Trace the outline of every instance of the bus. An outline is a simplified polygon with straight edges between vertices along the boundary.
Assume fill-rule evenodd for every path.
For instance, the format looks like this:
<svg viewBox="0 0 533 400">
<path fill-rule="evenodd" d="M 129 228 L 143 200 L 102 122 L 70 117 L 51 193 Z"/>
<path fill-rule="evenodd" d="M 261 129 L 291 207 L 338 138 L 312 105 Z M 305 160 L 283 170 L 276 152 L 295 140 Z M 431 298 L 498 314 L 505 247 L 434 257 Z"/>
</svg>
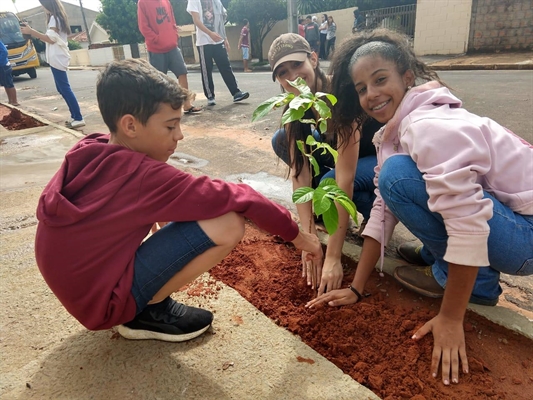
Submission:
<svg viewBox="0 0 533 400">
<path fill-rule="evenodd" d="M 8 58 L 13 66 L 13 75 L 16 76 L 27 73 L 33 79 L 37 77 L 36 67 L 40 65 L 38 56 L 32 41 L 23 37 L 20 28 L 20 22 L 17 16 L 11 12 L 0 11 L 0 39 L 4 44 L 8 50 Z"/>
</svg>

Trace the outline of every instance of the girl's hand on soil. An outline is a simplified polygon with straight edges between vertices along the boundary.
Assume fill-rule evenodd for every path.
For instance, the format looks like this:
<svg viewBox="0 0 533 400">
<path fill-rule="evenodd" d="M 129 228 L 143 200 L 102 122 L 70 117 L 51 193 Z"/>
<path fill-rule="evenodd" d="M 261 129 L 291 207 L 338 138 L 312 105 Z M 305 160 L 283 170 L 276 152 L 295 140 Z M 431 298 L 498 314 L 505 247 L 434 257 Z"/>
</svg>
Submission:
<svg viewBox="0 0 533 400">
<path fill-rule="evenodd" d="M 318 291 L 318 296 L 331 291 L 340 288 L 342 283 L 343 275 L 341 260 L 337 259 L 332 260 L 331 258 L 326 257 L 322 270 L 320 285 Z"/>
<path fill-rule="evenodd" d="M 463 326 L 462 321 L 448 318 L 439 314 L 429 321 L 412 336 L 413 339 L 418 340 L 425 336 L 428 332 L 433 332 L 434 342 L 431 365 L 431 372 L 433 377 L 437 377 L 440 362 L 442 361 L 441 365 L 442 369 L 442 380 L 445 385 L 449 385 L 450 381 L 450 368 L 451 370 L 451 382 L 455 383 L 459 383 L 459 359 L 463 367 L 463 373 L 468 373 L 468 362 L 467 358 Z"/>
<path fill-rule="evenodd" d="M 307 308 L 313 308 L 319 304 L 326 303 L 330 306 L 337 306 L 353 304 L 357 302 L 357 296 L 348 288 L 333 290 L 327 293 L 323 294 L 312 300 L 308 302 L 305 306 Z"/>
<path fill-rule="evenodd" d="M 298 235 L 292 242 L 296 248 L 306 252 L 305 259 L 308 261 L 318 261 L 323 259 L 323 255 L 322 246 L 317 236 L 316 235 L 300 231 Z"/>
<path fill-rule="evenodd" d="M 308 252 L 302 250 L 302 277 L 307 280 L 307 285 L 312 287 L 315 290 L 318 286 L 322 272 L 323 259 L 318 260 L 314 260 L 308 261 Z"/>
</svg>

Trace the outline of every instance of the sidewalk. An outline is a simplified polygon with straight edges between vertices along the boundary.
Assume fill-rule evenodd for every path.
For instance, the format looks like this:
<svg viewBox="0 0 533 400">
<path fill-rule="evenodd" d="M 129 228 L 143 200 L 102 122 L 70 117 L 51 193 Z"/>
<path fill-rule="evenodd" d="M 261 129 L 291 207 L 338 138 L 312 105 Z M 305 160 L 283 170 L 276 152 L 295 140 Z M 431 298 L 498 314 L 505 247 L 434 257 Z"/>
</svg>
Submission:
<svg viewBox="0 0 533 400">
<path fill-rule="evenodd" d="M 437 55 L 421 56 L 420 59 L 437 71 L 442 70 L 533 70 L 533 52 L 521 52 L 519 53 L 499 53 L 483 54 L 461 55 Z M 256 59 L 251 62 L 252 67 L 254 71 L 270 71 L 270 66 L 265 59 L 266 64 L 258 66 L 253 65 L 259 61 Z M 231 61 L 232 69 L 236 71 L 243 71 L 243 65 L 241 61 Z M 321 60 L 320 64 L 323 69 L 327 71 L 330 66 L 330 60 Z M 200 64 L 190 64 L 187 66 L 190 71 L 200 71 Z M 217 69 L 215 64 L 214 69 Z"/>
</svg>

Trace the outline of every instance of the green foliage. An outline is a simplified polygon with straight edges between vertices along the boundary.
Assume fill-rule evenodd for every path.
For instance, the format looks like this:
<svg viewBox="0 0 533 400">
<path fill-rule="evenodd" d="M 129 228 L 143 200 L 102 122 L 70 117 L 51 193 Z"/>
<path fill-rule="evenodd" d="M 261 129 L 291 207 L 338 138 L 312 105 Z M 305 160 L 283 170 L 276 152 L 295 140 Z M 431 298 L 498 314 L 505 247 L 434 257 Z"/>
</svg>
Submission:
<svg viewBox="0 0 533 400">
<path fill-rule="evenodd" d="M 170 0 L 173 10 L 175 19 L 177 25 L 186 25 L 194 23 L 191 16 L 186 10 L 187 6 L 187 0 Z"/>
<path fill-rule="evenodd" d="M 355 4 L 359 9 L 361 11 L 393 7 L 412 4 L 416 4 L 418 0 L 355 0 Z"/>
<path fill-rule="evenodd" d="M 299 95 L 287 92 L 280 94 L 265 101 L 258 106 L 251 117 L 253 122 L 267 115 L 272 110 L 287 107 L 282 116 L 282 125 L 295 121 L 319 126 L 321 131 L 325 133 L 327 126 L 327 119 L 331 118 L 331 110 L 327 102 L 322 99 L 327 99 L 333 107 L 338 100 L 331 94 L 319 92 L 313 94 L 310 89 L 302 78 L 297 78 L 296 80 L 288 83 L 299 91 Z M 302 187 L 293 192 L 292 198 L 294 203 L 299 204 L 312 201 L 313 212 L 318 216 L 322 216 L 327 231 L 331 235 L 335 232 L 338 226 L 338 213 L 335 203 L 340 204 L 357 223 L 357 214 L 355 205 L 351 199 L 337 184 L 334 179 L 327 178 L 322 180 L 316 189 L 309 187 Z M 305 145 L 300 139 L 296 143 L 298 149 L 308 160 L 314 176 L 320 174 L 320 168 L 313 154 L 317 151 L 324 155 L 328 152 L 332 155 L 336 164 L 338 153 L 329 144 L 318 141 L 310 134 L 306 139 Z M 304 113 L 312 107 L 319 116 L 318 120 L 312 119 L 303 119 Z M 306 147 L 312 150 L 307 152 Z"/>
<path fill-rule="evenodd" d="M 243 19 L 247 19 L 250 23 L 251 48 L 253 57 L 263 61 L 263 42 L 265 37 L 272 29 L 277 22 L 287 18 L 287 9 L 286 0 L 232 0 L 229 2 L 228 15 L 228 20 L 241 26 Z"/>
<path fill-rule="evenodd" d="M 143 43 L 144 39 L 138 28 L 137 17 L 137 2 L 129 0 L 101 0 L 102 8 L 102 12 L 98 14 L 96 20 L 102 27 L 108 31 L 110 35 L 110 39 L 115 40 L 121 44 Z"/>
<path fill-rule="evenodd" d="M 74 41 L 72 40 L 68 40 L 68 46 L 69 50 L 77 50 L 82 48 L 82 47 L 79 42 Z"/>
</svg>

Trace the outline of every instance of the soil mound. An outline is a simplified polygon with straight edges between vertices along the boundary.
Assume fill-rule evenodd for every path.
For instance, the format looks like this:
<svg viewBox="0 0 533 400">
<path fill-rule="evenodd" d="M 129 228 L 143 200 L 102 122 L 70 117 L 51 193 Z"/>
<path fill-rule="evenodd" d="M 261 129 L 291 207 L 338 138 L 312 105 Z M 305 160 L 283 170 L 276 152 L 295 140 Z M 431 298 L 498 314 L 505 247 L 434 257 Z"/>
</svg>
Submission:
<svg viewBox="0 0 533 400">
<path fill-rule="evenodd" d="M 495 324 L 471 312 L 466 312 L 465 331 L 470 374 L 460 374 L 460 384 L 444 386 L 440 378 L 431 378 L 429 371 L 433 339 L 430 334 L 417 343 L 410 338 L 415 331 L 438 312 L 441 301 L 423 298 L 404 290 L 390 277 L 380 278 L 377 273 L 373 274 L 365 289 L 371 295 L 358 304 L 340 307 L 324 307 L 314 310 L 305 309 L 304 304 L 315 295 L 302 279 L 299 252 L 291 245 L 249 226 L 241 244 L 220 264 L 211 270 L 211 275 L 232 287 L 277 324 L 300 336 L 303 341 L 359 382 L 384 399 L 414 398 L 418 400 L 427 399 L 533 399 L 533 342 L 525 337 Z M 352 281 L 356 265 L 350 260 L 346 260 L 344 283 L 346 287 Z"/>
<path fill-rule="evenodd" d="M 36 127 L 42 126 L 46 125 L 29 116 L 24 114 L 17 109 L 10 109 L 4 106 L 0 106 L 0 124 L 4 127 L 9 130 L 19 130 Z"/>
</svg>

